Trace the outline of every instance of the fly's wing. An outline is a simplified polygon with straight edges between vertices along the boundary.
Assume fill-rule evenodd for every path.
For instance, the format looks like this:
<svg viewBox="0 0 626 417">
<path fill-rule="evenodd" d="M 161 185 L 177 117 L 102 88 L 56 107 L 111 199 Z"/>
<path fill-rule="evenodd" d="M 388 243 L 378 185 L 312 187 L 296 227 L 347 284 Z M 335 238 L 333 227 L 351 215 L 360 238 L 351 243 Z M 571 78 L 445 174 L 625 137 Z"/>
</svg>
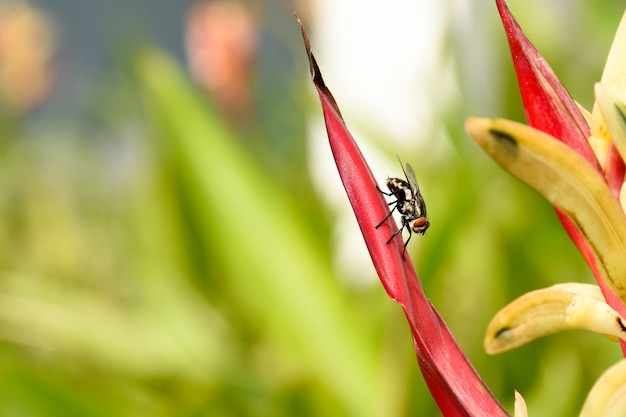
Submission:
<svg viewBox="0 0 626 417">
<path fill-rule="evenodd" d="M 421 217 L 427 217 L 426 208 L 425 202 L 423 196 L 421 194 L 417 180 L 414 171 L 409 163 L 406 163 L 405 175 L 410 186 L 412 190 L 416 200 L 416 204 L 419 209 Z"/>
<path fill-rule="evenodd" d="M 414 195 L 419 195 L 419 186 L 417 181 L 416 176 L 410 164 L 406 162 L 406 168 L 404 172 L 408 182 Z"/>
</svg>

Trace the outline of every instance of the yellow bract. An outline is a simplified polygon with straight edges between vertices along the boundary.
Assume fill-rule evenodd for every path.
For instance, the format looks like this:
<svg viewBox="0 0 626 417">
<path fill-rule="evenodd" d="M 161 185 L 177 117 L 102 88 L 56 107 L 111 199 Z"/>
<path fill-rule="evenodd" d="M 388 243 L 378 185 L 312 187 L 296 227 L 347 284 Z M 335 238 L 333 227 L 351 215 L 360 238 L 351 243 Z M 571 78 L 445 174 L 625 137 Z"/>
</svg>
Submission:
<svg viewBox="0 0 626 417">
<path fill-rule="evenodd" d="M 563 143 L 544 133 L 523 124 L 501 119 L 487 119 L 469 118 L 466 122 L 466 129 L 472 138 L 497 162 L 504 168 L 532 187 L 569 217 L 586 239 L 595 256 L 598 269 L 607 283 L 623 302 L 626 302 L 626 228 L 626 218 L 620 204 L 611 193 L 603 176 L 590 164 L 576 152 Z"/>
<path fill-rule="evenodd" d="M 528 413 L 525 401 L 519 392 L 515 391 L 515 400 L 514 417 L 528 417 Z"/>
<path fill-rule="evenodd" d="M 622 417 L 626 416 L 626 359 L 612 366 L 596 381 L 587 398 L 581 412 L 580 417 L 595 417 L 599 416 L 606 417 Z"/>
<path fill-rule="evenodd" d="M 568 319 L 568 309 L 576 297 L 602 302 L 603 298 L 598 286 L 586 284 L 568 283 L 570 284 L 558 284 L 551 287 L 530 292 L 517 299 L 497 313 L 488 326 L 484 343 L 487 353 L 492 354 L 500 353 L 522 345 L 544 336 L 573 328 L 574 326 Z"/>
<path fill-rule="evenodd" d="M 626 104 L 607 88 L 606 84 L 602 83 L 597 83 L 595 87 L 596 106 L 601 114 L 609 136 L 612 140 L 616 147 L 622 157 L 626 154 Z"/>
</svg>

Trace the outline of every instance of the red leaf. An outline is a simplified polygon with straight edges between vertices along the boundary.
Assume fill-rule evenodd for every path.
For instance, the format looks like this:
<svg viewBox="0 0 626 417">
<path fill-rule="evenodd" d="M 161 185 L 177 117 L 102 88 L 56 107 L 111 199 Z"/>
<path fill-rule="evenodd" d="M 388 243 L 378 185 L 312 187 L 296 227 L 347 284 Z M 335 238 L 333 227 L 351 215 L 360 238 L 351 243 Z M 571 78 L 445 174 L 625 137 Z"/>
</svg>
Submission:
<svg viewBox="0 0 626 417">
<path fill-rule="evenodd" d="M 381 193 L 377 189 L 376 180 L 358 147 L 345 125 L 335 100 L 323 81 L 319 68 L 311 51 L 309 39 L 299 19 L 313 80 L 320 98 L 331 149 L 342 181 L 376 270 L 383 285 L 390 297 L 402 305 L 412 331 L 419 364 L 428 387 L 444 416 L 504 416 L 508 415 L 486 386 L 458 345 L 438 313 L 426 298 L 408 255 L 403 259 L 403 241 L 400 233 L 388 246 L 387 238 L 397 230 L 394 221 L 388 221 L 376 230 L 375 226 L 389 213 L 389 208 Z"/>
</svg>

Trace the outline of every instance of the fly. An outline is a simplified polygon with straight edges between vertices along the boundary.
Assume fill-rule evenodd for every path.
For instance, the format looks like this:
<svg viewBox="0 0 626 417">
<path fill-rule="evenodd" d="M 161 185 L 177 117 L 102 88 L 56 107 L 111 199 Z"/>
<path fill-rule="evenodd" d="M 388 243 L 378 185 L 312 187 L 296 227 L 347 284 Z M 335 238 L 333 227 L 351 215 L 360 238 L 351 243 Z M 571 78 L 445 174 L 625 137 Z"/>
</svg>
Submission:
<svg viewBox="0 0 626 417">
<path fill-rule="evenodd" d="M 389 244 L 396 235 L 401 234 L 405 228 L 409 231 L 409 236 L 404 245 L 402 256 L 404 257 L 406 247 L 412 236 L 412 233 L 424 234 L 430 225 L 427 215 L 426 205 L 423 197 L 420 192 L 419 186 L 414 172 L 410 164 L 406 163 L 406 169 L 402 167 L 406 180 L 398 178 L 388 178 L 386 183 L 389 193 L 383 191 L 377 187 L 378 191 L 387 196 L 394 197 L 397 199 L 387 205 L 395 205 L 390 212 L 375 228 L 380 227 L 384 222 L 390 218 L 395 209 L 401 214 L 401 222 L 402 226 L 387 240 L 386 244 Z"/>
</svg>

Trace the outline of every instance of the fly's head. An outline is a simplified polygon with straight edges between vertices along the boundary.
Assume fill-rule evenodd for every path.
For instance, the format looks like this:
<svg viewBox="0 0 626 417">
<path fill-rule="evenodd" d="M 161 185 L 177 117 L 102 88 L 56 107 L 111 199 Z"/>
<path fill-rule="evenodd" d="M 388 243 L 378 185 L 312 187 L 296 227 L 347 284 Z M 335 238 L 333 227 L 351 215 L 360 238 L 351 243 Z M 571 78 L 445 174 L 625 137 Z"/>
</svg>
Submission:
<svg viewBox="0 0 626 417">
<path fill-rule="evenodd" d="M 428 219 L 424 217 L 419 217 L 413 223 L 411 227 L 412 231 L 416 233 L 424 235 L 426 231 L 429 227 L 430 223 Z"/>
</svg>

